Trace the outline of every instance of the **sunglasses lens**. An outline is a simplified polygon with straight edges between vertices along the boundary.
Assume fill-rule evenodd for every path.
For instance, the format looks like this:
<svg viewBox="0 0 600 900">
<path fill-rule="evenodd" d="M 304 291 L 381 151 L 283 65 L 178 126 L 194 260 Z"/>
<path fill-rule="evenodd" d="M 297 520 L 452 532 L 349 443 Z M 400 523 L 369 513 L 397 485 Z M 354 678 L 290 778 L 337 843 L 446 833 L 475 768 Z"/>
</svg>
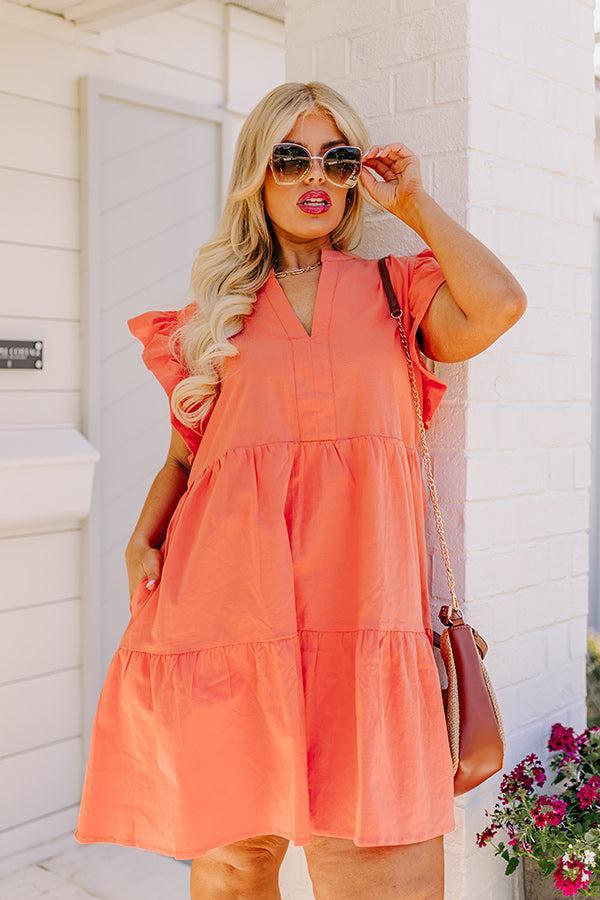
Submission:
<svg viewBox="0 0 600 900">
<path fill-rule="evenodd" d="M 289 184 L 294 183 L 306 174 L 310 166 L 310 157 L 308 151 L 299 145 L 290 143 L 281 143 L 276 145 L 273 149 L 271 157 L 273 173 L 275 180 L 281 184 Z"/>
<path fill-rule="evenodd" d="M 332 182 L 340 186 L 347 187 L 352 187 L 356 185 L 362 164 L 362 152 L 359 147 L 342 146 L 332 148 L 325 153 L 323 163 L 326 175 Z"/>
</svg>

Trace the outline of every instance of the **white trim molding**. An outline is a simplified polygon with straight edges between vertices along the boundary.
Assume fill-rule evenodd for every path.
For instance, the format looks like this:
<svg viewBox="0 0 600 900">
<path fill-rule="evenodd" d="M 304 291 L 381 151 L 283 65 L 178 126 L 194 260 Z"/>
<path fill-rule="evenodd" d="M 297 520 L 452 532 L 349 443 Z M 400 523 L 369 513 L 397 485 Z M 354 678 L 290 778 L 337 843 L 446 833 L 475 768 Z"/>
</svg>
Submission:
<svg viewBox="0 0 600 900">
<path fill-rule="evenodd" d="M 32 530 L 65 523 L 78 523 L 89 515 L 95 466 L 101 455 L 73 426 L 50 427 L 2 428 L 0 443 L 0 533 L 14 535 L 20 529 Z"/>
<path fill-rule="evenodd" d="M 122 0 L 118 3 L 111 0 L 80 0 L 82 1 L 68 7 L 62 11 L 62 16 L 79 27 L 96 32 L 100 32 L 118 26 L 161 12 L 185 5 L 188 0 Z"/>
</svg>

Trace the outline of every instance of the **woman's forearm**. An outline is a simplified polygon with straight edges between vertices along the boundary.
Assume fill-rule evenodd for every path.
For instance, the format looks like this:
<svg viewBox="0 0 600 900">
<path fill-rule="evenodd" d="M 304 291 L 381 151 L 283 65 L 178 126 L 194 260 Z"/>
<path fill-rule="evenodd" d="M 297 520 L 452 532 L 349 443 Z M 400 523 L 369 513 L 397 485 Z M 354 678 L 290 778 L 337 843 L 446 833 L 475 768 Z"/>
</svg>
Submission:
<svg viewBox="0 0 600 900">
<path fill-rule="evenodd" d="M 418 234 L 432 250 L 443 271 L 453 296 L 467 318 L 492 321 L 497 310 L 510 301 L 511 296 L 519 299 L 523 294 L 522 287 L 510 271 L 493 252 L 449 215 L 425 190 L 415 193 L 409 205 L 397 215 Z"/>
<path fill-rule="evenodd" d="M 155 477 L 150 488 L 134 529 L 129 541 L 126 556 L 130 549 L 134 551 L 141 546 L 159 548 L 164 540 L 169 521 L 180 498 L 186 489 L 189 473 L 175 460 L 169 457 Z"/>
</svg>

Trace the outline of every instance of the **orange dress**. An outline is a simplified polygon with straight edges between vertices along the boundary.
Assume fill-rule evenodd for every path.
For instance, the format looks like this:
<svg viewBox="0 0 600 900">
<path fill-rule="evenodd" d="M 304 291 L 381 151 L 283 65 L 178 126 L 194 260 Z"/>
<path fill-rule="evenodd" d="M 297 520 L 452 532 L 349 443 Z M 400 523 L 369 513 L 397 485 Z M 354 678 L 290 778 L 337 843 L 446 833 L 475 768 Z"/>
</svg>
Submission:
<svg viewBox="0 0 600 900">
<path fill-rule="evenodd" d="M 131 617 L 109 666 L 96 710 L 75 838 L 80 843 L 106 842 L 134 846 L 184 860 L 251 835 L 276 833 L 304 846 L 312 833 L 348 838 L 361 847 L 415 842 L 455 830 L 452 766 L 437 665 L 433 654 L 424 523 L 426 496 L 407 363 L 395 320 L 391 318 L 376 260 L 325 248 L 309 337 L 271 269 L 241 332 L 232 338 L 240 354 L 225 361 L 225 380 L 200 434 L 174 422 L 186 439 L 192 464 L 188 486 L 171 517 L 163 546 L 163 574 L 151 592 L 142 580 L 133 593 Z M 431 249 L 412 257 L 388 256 L 390 275 L 400 301 L 427 426 L 448 385 L 427 369 L 414 342 L 416 330 L 444 276 Z M 194 307 L 192 303 L 177 311 L 146 311 L 127 322 L 143 345 L 143 360 L 169 394 L 185 373 L 167 349 L 168 334 Z"/>
</svg>

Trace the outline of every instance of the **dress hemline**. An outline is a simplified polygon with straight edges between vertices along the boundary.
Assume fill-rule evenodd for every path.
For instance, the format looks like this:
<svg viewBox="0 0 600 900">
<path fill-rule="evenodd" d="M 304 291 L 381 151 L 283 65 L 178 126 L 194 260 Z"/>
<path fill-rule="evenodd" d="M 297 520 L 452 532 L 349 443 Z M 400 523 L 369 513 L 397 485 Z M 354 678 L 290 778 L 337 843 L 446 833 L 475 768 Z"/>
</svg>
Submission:
<svg viewBox="0 0 600 900">
<path fill-rule="evenodd" d="M 281 639 L 237 642 L 225 649 L 161 653 L 122 649 L 115 653 L 99 698 L 90 767 L 85 778 L 76 840 L 81 843 L 117 843 L 183 859 L 195 858 L 211 849 L 258 834 L 278 834 L 300 846 L 309 842 L 311 833 L 348 840 L 361 847 L 415 843 L 454 829 L 451 762 L 439 675 L 428 630 L 372 628 L 360 629 L 302 629 Z M 234 822 L 222 797 L 238 798 L 230 783 L 230 766 L 236 783 L 249 786 L 247 796 L 240 792 L 239 833 L 229 833 Z M 261 758 L 275 785 L 271 791 L 258 784 L 255 758 Z M 265 725 L 248 732 L 239 709 L 254 711 L 257 723 L 270 713 Z M 339 753 L 320 740 L 325 715 L 335 734 Z M 346 714 L 328 700 L 331 683 L 337 683 Z M 210 771 L 214 786 L 208 791 L 195 769 Z M 407 731 L 407 724 L 421 735 L 422 747 L 415 747 Z M 170 740 L 175 715 L 178 723 L 178 741 Z M 372 780 L 373 766 L 381 770 L 381 779 Z M 380 749 L 372 752 L 374 732 Z M 347 798 L 347 808 L 340 808 L 339 798 Z"/>
<path fill-rule="evenodd" d="M 181 851 L 174 853 L 167 849 L 154 846 L 147 843 L 114 836 L 105 836 L 101 837 L 83 836 L 76 831 L 71 833 L 76 843 L 85 844 L 109 843 L 153 852 L 168 856 L 177 860 L 184 860 L 197 858 L 214 849 L 242 840 L 260 835 L 273 834 L 286 839 L 296 846 L 304 846 L 309 844 L 312 836 L 321 836 L 351 840 L 358 847 L 373 847 L 400 846 L 413 843 L 417 843 L 454 832 L 457 826 L 455 818 L 444 826 L 437 826 L 433 831 L 429 831 L 415 837 L 393 839 L 363 838 L 357 839 L 352 834 L 333 831 L 312 831 L 305 837 L 291 834 L 283 829 L 277 831 L 267 826 L 265 829 L 242 832 L 226 838 L 218 844 L 212 845 L 203 849 L 185 852 Z"/>
</svg>

